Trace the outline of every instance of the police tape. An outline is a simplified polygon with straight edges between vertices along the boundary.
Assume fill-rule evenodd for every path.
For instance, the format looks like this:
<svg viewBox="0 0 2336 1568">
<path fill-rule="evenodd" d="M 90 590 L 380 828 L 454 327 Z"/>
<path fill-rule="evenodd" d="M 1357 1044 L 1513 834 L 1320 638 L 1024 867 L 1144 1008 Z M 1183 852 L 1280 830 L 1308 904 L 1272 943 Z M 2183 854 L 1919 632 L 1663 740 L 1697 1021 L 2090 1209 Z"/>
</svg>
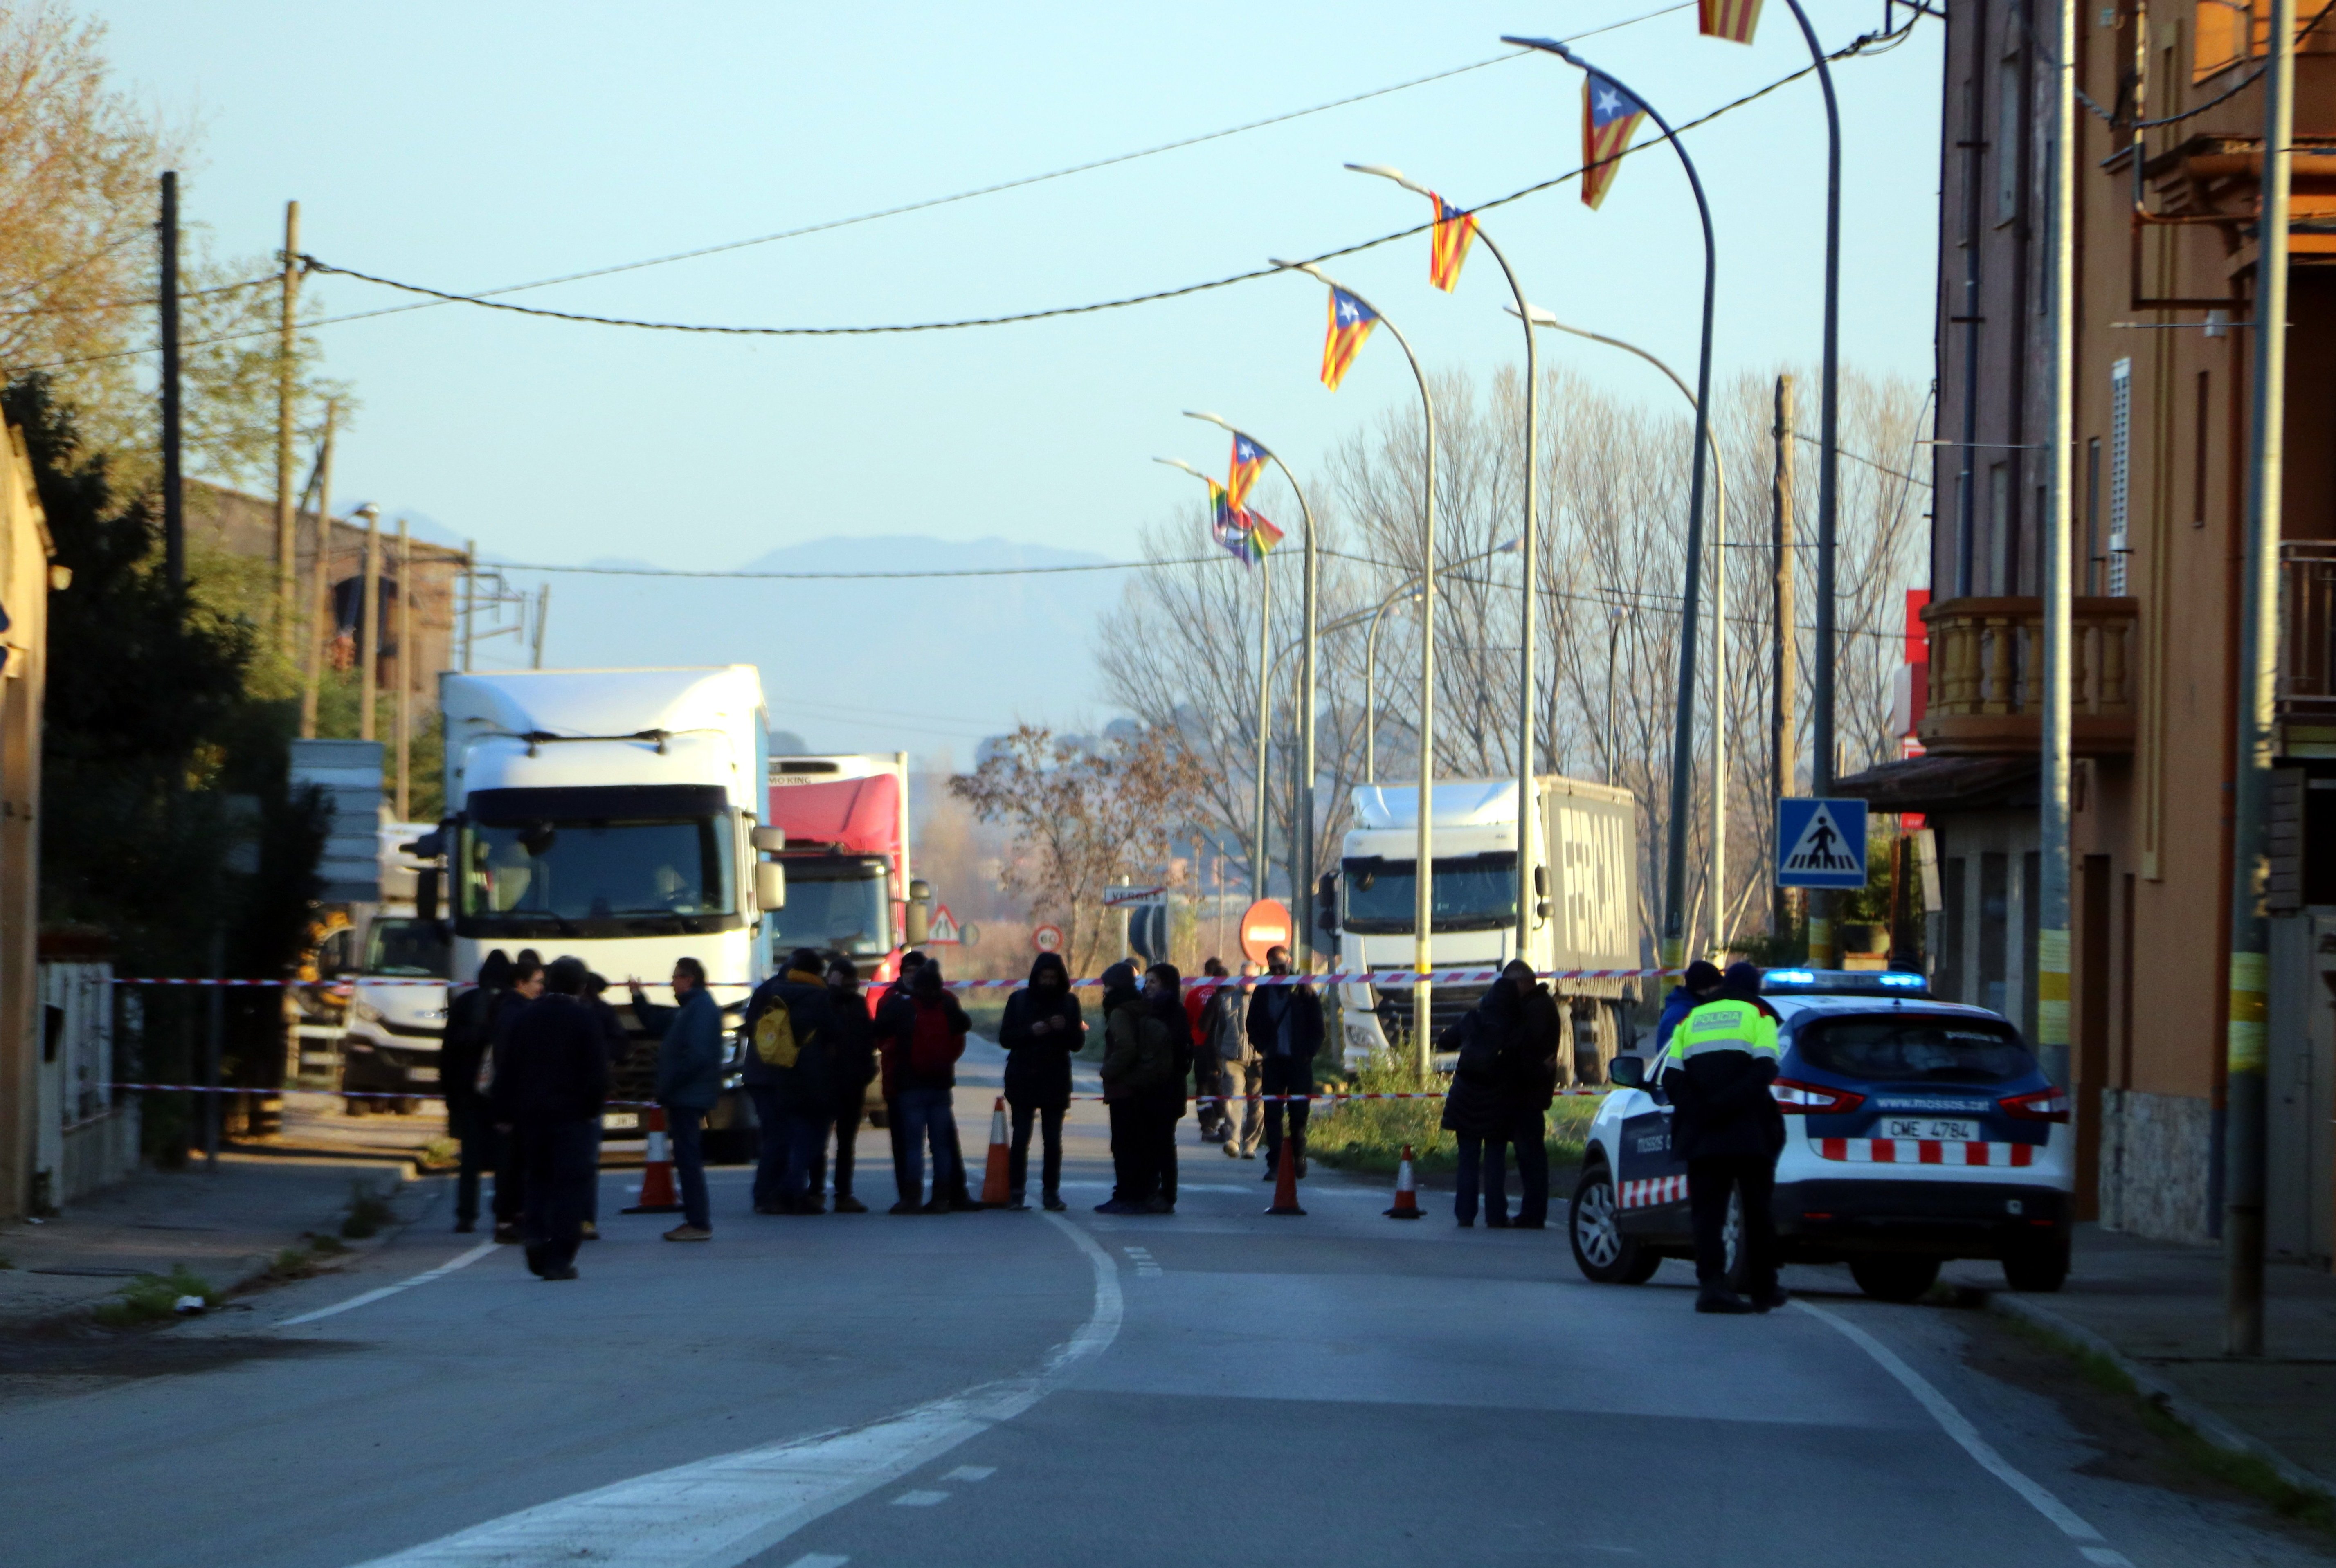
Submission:
<svg viewBox="0 0 2336 1568">
<path fill-rule="evenodd" d="M 1503 973 L 1498 967 L 1423 971 L 1394 969 L 1243 977 L 1195 977 L 1183 983 L 1190 989 L 1211 990 L 1228 986 L 1365 985 L 1400 989 L 1425 980 L 1432 985 L 1491 984 Z M 111 984 L 130 987 L 248 988 L 348 988 L 361 984 L 369 989 L 408 986 L 440 987 L 472 984 L 433 978 L 372 976 L 320 979 L 115 976 Z M 1611 980 L 1658 978 L 1684 973 L 1677 969 L 1563 969 L 1534 972 L 1536 979 Z M 1027 979 L 946 980 L 951 991 L 1021 989 L 1028 984 Z M 706 981 L 709 989 L 750 989 L 766 981 Z M 1106 983 L 1097 977 L 1070 980 L 1071 989 L 1101 989 Z"/>
<path fill-rule="evenodd" d="M 290 1094 L 315 1094 L 341 1099 L 443 1100 L 443 1095 L 436 1093 L 288 1087 L 267 1088 L 244 1086 L 202 1086 L 142 1083 L 112 1083 L 102 1086 L 109 1090 L 203 1094 L 276 1096 Z M 1448 1091 L 1332 1092 L 1311 1094 L 1192 1095 L 1185 1096 L 1185 1103 L 1196 1105 L 1228 1104 L 1342 1103 L 1373 1101 L 1441 1100 L 1448 1097 Z M 1599 1096 L 1609 1093 L 1609 1086 L 1558 1087 L 1552 1092 L 1557 1096 Z M 604 1105 L 623 1109 L 651 1109 L 657 1103 L 609 1099 Z M 1072 1095 L 1071 1100 L 1103 1102 L 1110 1098 L 1105 1095 Z"/>
</svg>

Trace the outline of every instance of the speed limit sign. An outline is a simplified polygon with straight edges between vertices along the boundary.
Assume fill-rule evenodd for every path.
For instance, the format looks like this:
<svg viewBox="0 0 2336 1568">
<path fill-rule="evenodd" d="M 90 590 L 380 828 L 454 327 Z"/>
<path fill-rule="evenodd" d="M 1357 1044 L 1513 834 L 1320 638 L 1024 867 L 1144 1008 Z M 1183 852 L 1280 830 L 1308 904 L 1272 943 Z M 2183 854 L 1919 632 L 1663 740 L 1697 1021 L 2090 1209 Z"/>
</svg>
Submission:
<svg viewBox="0 0 2336 1568">
<path fill-rule="evenodd" d="M 1060 927 L 1053 924 L 1045 924 L 1037 927 L 1032 931 L 1031 941 L 1034 950 L 1043 953 L 1057 952 L 1062 949 L 1064 934 Z"/>
</svg>

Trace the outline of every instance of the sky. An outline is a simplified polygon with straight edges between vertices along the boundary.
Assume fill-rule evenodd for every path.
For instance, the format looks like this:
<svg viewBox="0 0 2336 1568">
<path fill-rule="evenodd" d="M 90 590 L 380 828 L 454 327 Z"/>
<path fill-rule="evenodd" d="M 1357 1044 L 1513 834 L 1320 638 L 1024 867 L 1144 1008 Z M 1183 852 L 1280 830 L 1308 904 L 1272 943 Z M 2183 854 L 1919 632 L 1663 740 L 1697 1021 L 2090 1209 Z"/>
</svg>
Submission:
<svg viewBox="0 0 2336 1568">
<path fill-rule="evenodd" d="M 183 200 L 222 255 L 264 255 L 280 243 L 284 200 L 301 200 L 304 248 L 326 262 L 456 291 L 493 288 L 854 216 L 1200 135 L 1503 55 L 1502 32 L 1571 35 L 1655 11 L 1661 0 L 1178 5 L 601 5 L 316 6 L 238 0 L 94 3 L 124 83 L 202 134 Z M 1306 474 L 1381 410 L 1415 397 L 1400 353 L 1382 333 L 1334 395 L 1318 382 L 1325 306 L 1319 285 L 1286 274 L 1140 307 L 1022 325 L 880 336 L 764 339 L 550 323 L 452 305 L 323 328 L 331 372 L 355 382 L 364 410 L 336 457 L 336 495 L 376 500 L 504 560 L 729 568 L 815 540 L 991 540 L 1126 560 L 1141 527 L 1190 504 L 1193 484 L 1150 458 L 1222 465 L 1223 438 L 1178 412 L 1210 407 L 1241 422 Z M 1550 55 L 1530 55 L 1263 129 L 930 210 L 509 297 L 547 307 L 699 323 L 827 326 L 939 320 L 1073 305 L 1199 282 L 1383 235 L 1427 216 L 1425 200 L 1340 165 L 1387 162 L 1470 206 L 1571 170 L 1579 161 L 1581 73 Z M 1940 33 L 1928 20 L 1900 48 L 1835 66 L 1845 131 L 1843 355 L 1849 365 L 1928 382 L 1935 254 Z M 1819 341 L 1825 134 L 1816 82 L 1806 79 L 1687 135 L 1713 207 L 1720 262 L 1715 375 L 1815 361 Z M 1690 374 L 1696 350 L 1700 237 L 1678 161 L 1659 146 L 1632 156 L 1594 213 L 1568 184 L 1484 213 L 1534 301 L 1579 324 L 1631 338 Z M 1806 63 L 1789 10 L 1772 5 L 1752 48 L 1698 37 L 1691 6 L 1606 33 L 1578 46 L 1678 122 L 1698 116 Z M 1480 247 L 1454 297 L 1430 288 L 1424 234 L 1330 264 L 1404 329 L 1430 367 L 1494 369 L 1520 355 L 1499 274 Z M 1564 340 L 1542 350 L 1625 395 L 1669 398 L 1652 371 L 1606 347 Z M 1882 24 L 1880 0 L 1811 0 L 1813 21 L 1831 48 Z M 401 302 L 388 290 L 336 277 L 308 286 L 335 316 Z M 632 605 L 643 618 L 695 618 L 690 584 L 643 582 Z M 603 663 L 625 663 L 623 626 L 568 627 L 552 616 L 555 660 L 585 631 Z M 1076 674 L 1000 706 L 1094 704 L 1092 683 Z M 876 687 L 910 677 L 920 653 L 881 647 L 865 677 Z M 869 569 L 898 567 L 899 542 L 861 551 Z"/>
</svg>

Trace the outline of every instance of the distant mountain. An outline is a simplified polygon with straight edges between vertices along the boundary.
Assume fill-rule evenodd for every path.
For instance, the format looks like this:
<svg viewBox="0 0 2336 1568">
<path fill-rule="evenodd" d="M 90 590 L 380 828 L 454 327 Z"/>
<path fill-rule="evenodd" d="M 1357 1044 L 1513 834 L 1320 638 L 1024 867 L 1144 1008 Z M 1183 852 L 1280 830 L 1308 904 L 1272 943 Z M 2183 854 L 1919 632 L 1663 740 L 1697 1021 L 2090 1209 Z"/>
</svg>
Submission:
<svg viewBox="0 0 2336 1568">
<path fill-rule="evenodd" d="M 1104 571 L 1021 576 L 973 576 L 852 580 L 700 579 L 552 574 L 545 662 L 560 666 L 753 663 L 760 667 L 774 727 L 793 730 L 819 751 L 909 751 L 924 755 L 946 745 L 959 767 L 969 766 L 978 740 L 1025 718 L 1064 726 L 1097 715 L 1091 650 L 1099 617 L 1117 599 L 1124 574 Z M 760 572 L 993 571 L 1002 568 L 1095 564 L 1109 558 L 992 538 L 966 542 L 912 536 L 822 539 L 774 550 L 732 570 Z M 512 662 L 516 648 L 486 644 L 482 661 Z M 624 568 L 652 563 L 607 558 L 590 565 Z"/>
</svg>

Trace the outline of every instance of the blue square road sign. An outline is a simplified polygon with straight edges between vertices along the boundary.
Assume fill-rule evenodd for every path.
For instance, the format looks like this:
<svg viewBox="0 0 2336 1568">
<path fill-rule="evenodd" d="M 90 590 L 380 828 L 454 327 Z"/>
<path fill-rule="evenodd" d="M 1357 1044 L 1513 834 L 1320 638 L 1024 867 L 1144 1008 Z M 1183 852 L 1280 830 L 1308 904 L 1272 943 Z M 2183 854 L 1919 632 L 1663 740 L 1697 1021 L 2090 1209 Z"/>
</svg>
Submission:
<svg viewBox="0 0 2336 1568">
<path fill-rule="evenodd" d="M 1775 881 L 1779 887 L 1860 890 L 1867 885 L 1866 802 L 1856 799 L 1824 798 L 1779 798 Z"/>
</svg>

